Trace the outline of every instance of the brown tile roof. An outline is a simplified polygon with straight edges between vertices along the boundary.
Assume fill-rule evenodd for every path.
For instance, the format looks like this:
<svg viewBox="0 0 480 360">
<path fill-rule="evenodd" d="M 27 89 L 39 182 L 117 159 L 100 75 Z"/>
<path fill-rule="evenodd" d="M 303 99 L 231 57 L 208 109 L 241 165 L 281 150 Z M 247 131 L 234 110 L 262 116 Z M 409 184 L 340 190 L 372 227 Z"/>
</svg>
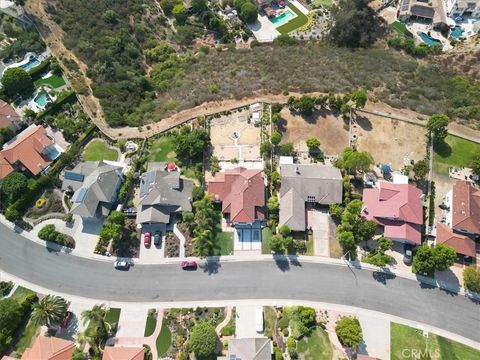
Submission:
<svg viewBox="0 0 480 360">
<path fill-rule="evenodd" d="M 20 115 L 16 113 L 16 112 L 13 107 L 4 101 L 0 99 L 0 128 L 7 128 L 13 123 L 21 119 Z"/>
<path fill-rule="evenodd" d="M 453 187 L 452 211 L 452 228 L 458 228 L 476 234 L 480 234 L 480 190 L 472 186 L 470 182 L 462 180 L 457 180 Z"/>
<path fill-rule="evenodd" d="M 214 179 L 208 182 L 208 192 L 215 196 L 216 200 L 222 201 L 222 212 L 230 214 L 230 221 L 234 223 L 243 222 L 250 223 L 256 220 L 263 220 L 265 217 L 264 209 L 265 205 L 265 187 L 263 174 L 262 170 L 247 169 L 242 167 L 237 168 L 224 171 L 217 174 Z"/>
<path fill-rule="evenodd" d="M 441 243 L 453 247 L 457 253 L 468 256 L 472 257 L 476 257 L 476 244 L 474 240 L 470 237 L 466 235 L 455 233 L 451 228 L 444 224 L 439 223 L 437 226 L 437 232 L 436 237 L 437 243 Z"/>
<path fill-rule="evenodd" d="M 19 162 L 34 175 L 37 175 L 50 165 L 52 161 L 41 154 L 44 148 L 53 144 L 53 141 L 47 137 L 45 128 L 38 125 L 33 125 L 28 128 L 18 135 L 12 142 L 7 145 L 4 145 L 3 150 L 0 151 L 0 180 L 10 173 L 14 171 L 14 167 L 15 163 Z"/>
<path fill-rule="evenodd" d="M 21 360 L 71 360 L 73 353 L 75 349 L 75 344 L 71 341 L 66 340 L 54 337 L 50 337 L 38 336 L 33 344 L 32 348 L 27 348 L 22 355 Z"/>
<path fill-rule="evenodd" d="M 102 360 L 144 360 L 144 348 L 132 347 L 105 347 L 103 355 Z"/>
</svg>

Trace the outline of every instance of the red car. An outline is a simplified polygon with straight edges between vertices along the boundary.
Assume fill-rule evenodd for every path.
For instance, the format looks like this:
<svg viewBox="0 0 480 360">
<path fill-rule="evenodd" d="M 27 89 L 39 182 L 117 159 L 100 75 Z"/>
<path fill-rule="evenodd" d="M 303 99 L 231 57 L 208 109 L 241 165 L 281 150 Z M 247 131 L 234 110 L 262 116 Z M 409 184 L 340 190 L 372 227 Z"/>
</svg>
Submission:
<svg viewBox="0 0 480 360">
<path fill-rule="evenodd" d="M 63 319 L 61 320 L 60 325 L 62 328 L 66 328 L 68 325 L 73 315 L 73 313 L 69 311 L 67 311 Z"/>
<path fill-rule="evenodd" d="M 282 8 L 286 7 L 285 6 L 285 4 L 283 0 L 280 0 L 279 2 L 279 6 Z"/>
<path fill-rule="evenodd" d="M 148 232 L 147 231 L 144 235 L 144 246 L 146 247 L 150 247 L 151 245 L 151 234 Z"/>
<path fill-rule="evenodd" d="M 195 270 L 197 267 L 197 263 L 194 261 L 182 261 L 181 264 L 182 269 L 187 270 Z"/>
</svg>

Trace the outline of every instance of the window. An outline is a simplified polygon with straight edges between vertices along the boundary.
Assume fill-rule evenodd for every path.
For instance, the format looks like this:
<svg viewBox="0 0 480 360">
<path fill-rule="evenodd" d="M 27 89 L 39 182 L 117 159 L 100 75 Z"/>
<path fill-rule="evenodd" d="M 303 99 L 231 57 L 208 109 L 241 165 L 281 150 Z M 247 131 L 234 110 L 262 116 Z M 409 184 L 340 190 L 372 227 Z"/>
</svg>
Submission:
<svg viewBox="0 0 480 360">
<path fill-rule="evenodd" d="M 312 203 L 316 202 L 316 197 L 314 196 L 307 196 L 307 202 L 312 202 Z"/>
</svg>

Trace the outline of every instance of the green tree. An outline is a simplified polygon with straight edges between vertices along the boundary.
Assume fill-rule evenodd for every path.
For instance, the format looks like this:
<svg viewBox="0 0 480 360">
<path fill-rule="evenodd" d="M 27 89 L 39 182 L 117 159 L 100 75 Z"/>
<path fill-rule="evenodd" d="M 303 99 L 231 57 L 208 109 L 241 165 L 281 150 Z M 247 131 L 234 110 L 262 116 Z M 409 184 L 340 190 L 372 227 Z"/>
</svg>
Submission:
<svg viewBox="0 0 480 360">
<path fill-rule="evenodd" d="M 281 46 L 285 46 L 294 45 L 298 43 L 297 39 L 294 38 L 287 34 L 282 34 L 278 36 L 273 40 L 273 44 L 276 45 Z"/>
<path fill-rule="evenodd" d="M 321 143 L 320 143 L 319 139 L 315 137 L 311 137 L 306 140 L 306 144 L 309 150 L 310 151 L 314 150 L 318 150 L 320 146 Z"/>
<path fill-rule="evenodd" d="M 432 250 L 432 254 L 435 264 L 435 269 L 442 271 L 446 270 L 451 267 L 454 263 L 457 257 L 456 252 L 453 247 L 441 243 L 436 245 Z"/>
<path fill-rule="evenodd" d="M 9 298 L 5 299 L 1 299 L 0 302 L 0 354 L 5 354 L 7 349 L 12 343 L 14 334 L 21 322 L 23 313 L 21 305 L 13 299 Z"/>
<path fill-rule="evenodd" d="M 175 136 L 174 139 L 174 149 L 176 153 L 178 158 L 183 162 L 188 163 L 192 163 L 201 162 L 203 158 L 204 149 L 205 150 L 209 143 L 209 135 L 205 129 L 196 129 L 192 130 L 187 126 L 183 126 Z"/>
<path fill-rule="evenodd" d="M 276 146 L 277 145 L 279 144 L 282 138 L 282 134 L 278 131 L 274 131 L 271 135 L 271 139 L 270 139 L 272 144 Z"/>
<path fill-rule="evenodd" d="M 197 13 L 201 13 L 207 10 L 208 9 L 206 0 L 191 0 L 191 6 L 193 11 Z"/>
<path fill-rule="evenodd" d="M 270 247 L 272 251 L 276 254 L 283 254 L 285 251 L 284 243 L 282 237 L 278 235 L 274 235 L 270 240 Z"/>
<path fill-rule="evenodd" d="M 218 157 L 214 156 L 213 155 L 210 159 L 210 171 L 213 176 L 214 176 L 221 170 L 220 168 L 219 161 Z"/>
<path fill-rule="evenodd" d="M 194 353 L 197 359 L 207 359 L 215 354 L 217 339 L 216 331 L 213 325 L 206 321 L 194 325 L 188 340 L 188 350 Z"/>
<path fill-rule="evenodd" d="M 470 265 L 464 269 L 463 274 L 464 287 L 467 289 L 471 291 L 480 293 L 480 268 L 478 268 L 474 265 Z"/>
<path fill-rule="evenodd" d="M 109 332 L 111 331 L 111 326 L 106 320 L 107 309 L 103 303 L 99 305 L 95 305 L 91 310 L 84 310 L 81 314 L 84 324 L 88 324 L 83 336 L 95 353 L 96 354 L 100 354 L 102 349 L 103 349 L 109 336 Z"/>
<path fill-rule="evenodd" d="M 292 156 L 294 152 L 294 147 L 292 142 L 287 142 L 289 143 L 285 143 L 280 146 L 280 155 L 283 156 Z"/>
<path fill-rule="evenodd" d="M 343 158 L 343 165 L 344 169 L 348 171 L 349 173 L 354 174 L 359 171 L 364 171 L 368 170 L 370 166 L 374 164 L 373 158 L 368 152 L 364 151 L 353 151 L 347 152 L 347 156 Z M 345 151 L 344 154 L 345 156 Z"/>
<path fill-rule="evenodd" d="M 434 142 L 438 143 L 443 142 L 448 134 L 448 127 L 449 119 L 447 115 L 441 114 L 433 114 L 429 119 L 427 125 L 427 129 L 433 137 Z"/>
<path fill-rule="evenodd" d="M 13 97 L 18 95 L 27 96 L 31 94 L 34 90 L 33 81 L 30 75 L 25 71 L 18 67 L 13 68 L 8 68 L 4 73 L 2 77 L 1 82 L 3 86 L 3 89 L 7 95 Z"/>
<path fill-rule="evenodd" d="M 377 224 L 374 221 L 368 220 L 364 221 L 359 222 L 355 233 L 355 237 L 357 241 L 367 241 L 371 239 L 375 234 L 377 228 Z"/>
<path fill-rule="evenodd" d="M 34 306 L 32 311 L 31 318 L 35 323 L 41 326 L 47 326 L 48 328 L 52 328 L 56 325 L 58 325 L 65 315 L 67 311 L 68 306 L 66 302 L 62 297 L 54 295 L 48 295 L 43 298 L 36 304 Z"/>
<path fill-rule="evenodd" d="M 338 220 L 340 220 L 342 216 L 344 209 L 340 204 L 330 204 L 329 208 L 329 212 L 333 219 Z"/>
<path fill-rule="evenodd" d="M 307 96 L 302 96 L 301 98 L 295 101 L 294 105 L 296 109 L 300 112 L 305 115 L 311 115 L 313 112 L 315 108 L 315 102 L 314 98 Z"/>
<path fill-rule="evenodd" d="M 355 108 L 359 108 L 360 109 L 365 107 L 367 100 L 367 92 L 363 89 L 362 89 L 354 91 L 351 96 L 351 100 L 354 102 Z"/>
<path fill-rule="evenodd" d="M 276 187 L 280 181 L 281 177 L 281 176 L 278 171 L 274 170 L 270 175 L 270 181 L 273 187 Z"/>
<path fill-rule="evenodd" d="M 15 199 L 17 198 L 27 190 L 28 185 L 28 181 L 25 175 L 19 172 L 13 172 L 8 175 L 0 182 L 0 186 L 1 192 L 5 195 L 8 200 L 7 203 L 11 203 Z"/>
<path fill-rule="evenodd" d="M 270 157 L 272 153 L 273 147 L 271 143 L 267 141 L 264 141 L 260 146 L 260 153 L 264 158 L 268 158 Z"/>
<path fill-rule="evenodd" d="M 160 5 L 164 12 L 167 16 L 172 14 L 173 9 L 178 2 L 178 0 L 161 0 L 160 3 Z"/>
<path fill-rule="evenodd" d="M 278 230 L 280 235 L 283 237 L 289 236 L 291 232 L 290 227 L 289 229 L 288 225 L 284 224 L 285 225 L 280 226 L 279 230 Z"/>
<path fill-rule="evenodd" d="M 424 245 L 418 248 L 414 257 L 413 256 L 412 269 L 413 273 L 418 273 L 422 274 L 426 273 L 428 275 L 433 275 L 435 268 L 435 260 L 429 247 Z"/>
<path fill-rule="evenodd" d="M 476 175 L 480 175 L 480 154 L 477 154 L 470 165 L 474 174 Z"/>
<path fill-rule="evenodd" d="M 186 23 L 185 22 L 187 18 L 186 10 L 183 4 L 182 3 L 178 3 L 173 7 L 172 14 L 177 22 L 180 24 Z"/>
<path fill-rule="evenodd" d="M 383 253 L 392 248 L 393 244 L 392 240 L 384 236 L 382 236 L 377 239 L 378 249 Z"/>
<path fill-rule="evenodd" d="M 339 233 L 339 242 L 342 248 L 345 255 L 349 254 L 348 258 L 351 260 L 355 260 L 356 256 L 356 248 L 357 244 L 354 237 L 353 233 L 349 231 L 344 231 Z"/>
<path fill-rule="evenodd" d="M 414 163 L 413 168 L 414 174 L 415 172 L 415 177 L 420 178 L 418 179 L 423 179 L 428 175 L 429 171 L 429 164 L 427 160 L 428 159 L 423 159 Z"/>
<path fill-rule="evenodd" d="M 112 211 L 108 217 L 107 218 L 107 222 L 114 223 L 112 224 L 124 225 L 127 218 L 125 213 L 118 211 Z"/>
<path fill-rule="evenodd" d="M 267 208 L 268 208 L 270 212 L 278 212 L 279 208 L 279 204 L 278 197 L 276 194 L 272 194 L 272 196 L 268 199 L 267 204 Z"/>
<path fill-rule="evenodd" d="M 245 3 L 241 6 L 239 14 L 240 18 L 246 22 L 247 23 L 253 23 L 257 20 L 258 14 L 258 10 L 256 6 L 251 2 L 249 1 L 245 1 Z"/>
<path fill-rule="evenodd" d="M 353 349 L 357 349 L 363 339 L 362 330 L 358 319 L 353 317 L 343 316 L 336 323 L 335 330 L 339 340 L 342 345 Z"/>
<path fill-rule="evenodd" d="M 353 48 L 364 47 L 368 47 L 373 44 L 379 33 L 379 22 L 373 9 L 369 7 L 369 0 L 340 0 L 338 6 L 333 9 L 333 25 L 330 30 L 330 39 L 337 45 L 341 47 L 349 47 Z"/>
</svg>

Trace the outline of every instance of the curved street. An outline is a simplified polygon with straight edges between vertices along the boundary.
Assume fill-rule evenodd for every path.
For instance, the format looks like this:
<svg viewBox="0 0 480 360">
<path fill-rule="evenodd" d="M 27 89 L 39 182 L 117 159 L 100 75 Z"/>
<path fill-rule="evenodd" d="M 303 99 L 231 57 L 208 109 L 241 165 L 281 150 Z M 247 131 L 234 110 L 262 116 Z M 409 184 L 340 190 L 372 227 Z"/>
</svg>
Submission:
<svg viewBox="0 0 480 360">
<path fill-rule="evenodd" d="M 385 278 L 374 272 L 316 263 L 294 263 L 286 261 L 261 261 L 215 262 L 204 264 L 196 271 L 182 271 L 179 265 L 136 265 L 128 271 L 119 271 L 114 269 L 111 262 L 90 260 L 62 253 L 49 252 L 46 248 L 21 236 L 0 224 L 0 269 L 25 280 L 51 290 L 72 295 L 108 301 L 135 302 L 159 302 L 256 299 L 286 299 L 324 302 L 358 307 L 385 313 L 434 326 L 480 342 L 480 305 L 472 300 L 406 279 L 398 277 Z"/>
</svg>

